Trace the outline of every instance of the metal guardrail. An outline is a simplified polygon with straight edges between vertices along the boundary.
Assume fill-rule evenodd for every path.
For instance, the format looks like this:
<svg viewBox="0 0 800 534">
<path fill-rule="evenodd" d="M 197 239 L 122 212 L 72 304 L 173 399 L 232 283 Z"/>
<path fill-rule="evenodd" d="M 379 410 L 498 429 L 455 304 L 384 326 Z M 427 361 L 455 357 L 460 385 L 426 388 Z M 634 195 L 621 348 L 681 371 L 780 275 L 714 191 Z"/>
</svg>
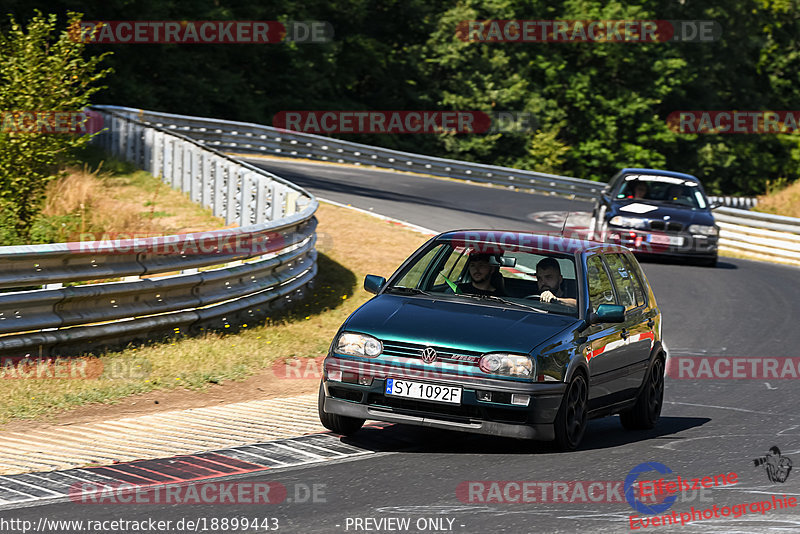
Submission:
<svg viewBox="0 0 800 534">
<path fill-rule="evenodd" d="M 230 157 L 178 133 L 143 123 L 113 110 L 100 110 L 107 128 L 94 139 L 108 151 L 149 170 L 186 194 L 239 228 L 150 238 L 6 247 L 0 247 L 0 288 L 22 288 L 44 284 L 44 288 L 0 293 L 0 352 L 5 357 L 62 355 L 178 333 L 190 333 L 253 322 L 303 296 L 317 273 L 315 242 L 317 200 L 306 191 L 270 173 Z M 89 280 L 103 282 L 63 287 L 65 283 Z"/>
<path fill-rule="evenodd" d="M 760 259 L 775 260 L 800 266 L 800 219 L 729 208 L 716 208 L 714 212 L 716 222 L 720 228 L 720 238 L 719 245 L 720 249 L 747 255 Z"/>
<path fill-rule="evenodd" d="M 385 168 L 519 188 L 543 194 L 562 194 L 584 199 L 594 199 L 606 185 L 600 182 L 504 167 L 465 162 L 404 152 L 339 140 L 312 134 L 300 133 L 257 124 L 179 115 L 113 106 L 97 106 L 102 109 L 113 110 L 135 117 L 144 122 L 177 131 L 202 142 L 207 146 L 232 152 L 303 158 L 360 165 L 370 165 Z"/>
<path fill-rule="evenodd" d="M 725 207 L 745 209 L 751 209 L 757 205 L 758 199 L 754 197 L 744 197 L 722 196 L 708 196 L 709 200 Z"/>
<path fill-rule="evenodd" d="M 396 151 L 310 134 L 296 132 L 255 124 L 187 116 L 112 106 L 101 106 L 101 108 L 116 111 L 148 123 L 186 134 L 209 146 L 232 152 L 303 158 L 360 165 L 369 165 L 403 171 L 409 171 L 505 186 L 511 186 L 545 194 L 562 194 L 593 201 L 607 184 L 593 181 L 495 166 L 464 162 Z M 800 224 L 800 220 L 787 218 L 783 223 L 758 215 L 748 216 L 748 211 L 724 207 L 713 210 L 721 224 L 720 249 L 756 254 L 758 258 L 791 261 L 797 251 L 793 241 L 784 239 L 781 234 L 761 234 L 755 231 L 744 232 L 744 227 L 783 232 L 786 226 L 793 227 Z M 710 197 L 713 201 L 736 207 L 753 207 L 757 201 L 752 198 L 728 197 Z M 783 224 L 783 229 L 778 228 L 775 224 Z"/>
</svg>

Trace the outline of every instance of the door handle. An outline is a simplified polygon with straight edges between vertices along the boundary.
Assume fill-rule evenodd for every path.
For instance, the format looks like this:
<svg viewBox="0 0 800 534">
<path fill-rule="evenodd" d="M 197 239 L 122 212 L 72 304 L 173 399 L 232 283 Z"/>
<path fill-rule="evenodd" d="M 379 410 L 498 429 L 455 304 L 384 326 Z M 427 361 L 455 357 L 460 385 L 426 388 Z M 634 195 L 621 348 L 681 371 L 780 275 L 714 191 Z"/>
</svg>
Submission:
<svg viewBox="0 0 800 534">
<path fill-rule="evenodd" d="M 654 322 L 653 318 L 651 318 L 646 322 L 647 326 L 651 329 L 653 328 L 655 323 Z"/>
<path fill-rule="evenodd" d="M 629 336 L 629 331 L 628 333 L 627 329 L 624 329 L 620 332 L 620 337 L 621 335 L 622 339 L 627 339 Z"/>
</svg>

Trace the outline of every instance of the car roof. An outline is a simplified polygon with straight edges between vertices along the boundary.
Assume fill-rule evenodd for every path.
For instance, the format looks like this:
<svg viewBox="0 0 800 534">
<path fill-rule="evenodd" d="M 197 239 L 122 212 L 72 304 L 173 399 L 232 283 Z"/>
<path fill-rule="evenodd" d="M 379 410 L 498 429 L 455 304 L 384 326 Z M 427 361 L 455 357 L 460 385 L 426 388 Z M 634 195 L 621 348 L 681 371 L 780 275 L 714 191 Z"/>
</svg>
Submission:
<svg viewBox="0 0 800 534">
<path fill-rule="evenodd" d="M 487 250 L 480 245 L 494 244 L 498 245 L 500 250 L 512 251 L 521 248 L 544 252 L 560 254 L 573 254 L 585 252 L 630 252 L 628 248 L 618 245 L 598 242 L 583 238 L 540 233 L 483 229 L 465 229 L 445 232 L 435 236 L 435 240 L 447 240 L 466 246 L 472 246 L 479 250 Z"/>
<path fill-rule="evenodd" d="M 700 181 L 697 177 L 688 174 L 665 170 L 638 168 L 624 168 L 619 173 L 619 175 L 636 174 L 643 174 L 676 178 L 700 183 Z"/>
</svg>

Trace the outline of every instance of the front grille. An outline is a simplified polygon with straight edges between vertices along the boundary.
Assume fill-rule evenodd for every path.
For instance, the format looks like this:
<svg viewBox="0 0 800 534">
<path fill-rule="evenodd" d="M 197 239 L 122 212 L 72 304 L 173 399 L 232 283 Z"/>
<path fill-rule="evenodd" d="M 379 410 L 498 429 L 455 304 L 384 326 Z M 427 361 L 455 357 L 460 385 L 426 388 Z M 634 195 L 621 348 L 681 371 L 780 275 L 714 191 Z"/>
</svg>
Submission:
<svg viewBox="0 0 800 534">
<path fill-rule="evenodd" d="M 682 223 L 661 221 L 653 220 L 655 221 L 650 221 L 650 227 L 652 230 L 663 231 L 679 232 L 683 230 L 684 225 Z"/>
<path fill-rule="evenodd" d="M 451 405 L 419 401 L 412 399 L 399 398 L 381 394 L 368 394 L 368 405 L 378 407 L 384 406 L 409 415 L 420 416 L 426 416 L 435 415 L 442 418 L 463 422 L 470 419 L 480 419 L 482 415 L 481 411 L 478 407 L 465 405 Z"/>
<path fill-rule="evenodd" d="M 472 351 L 468 351 L 437 346 L 433 346 L 393 341 L 382 341 L 384 349 L 383 355 L 410 358 L 421 359 L 422 351 L 428 347 L 433 348 L 437 353 L 436 361 L 451 363 L 457 363 L 466 365 L 477 366 L 483 353 Z"/>
<path fill-rule="evenodd" d="M 394 397 L 386 395 L 372 393 L 367 396 L 367 403 L 372 407 L 387 407 L 398 413 L 421 417 L 434 417 L 439 419 L 465 423 L 475 420 L 488 421 L 503 423 L 523 424 L 528 421 L 529 412 L 525 410 L 505 409 L 501 407 L 465 405 L 449 405 Z"/>
</svg>

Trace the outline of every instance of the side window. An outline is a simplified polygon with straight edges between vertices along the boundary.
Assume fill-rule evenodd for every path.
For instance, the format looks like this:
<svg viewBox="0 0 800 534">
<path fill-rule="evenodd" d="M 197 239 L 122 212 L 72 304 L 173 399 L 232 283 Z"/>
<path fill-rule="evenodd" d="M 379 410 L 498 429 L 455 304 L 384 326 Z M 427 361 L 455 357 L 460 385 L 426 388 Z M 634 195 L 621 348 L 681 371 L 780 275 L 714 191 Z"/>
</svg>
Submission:
<svg viewBox="0 0 800 534">
<path fill-rule="evenodd" d="M 447 259 L 443 268 L 436 276 L 433 286 L 445 284 L 445 276 L 452 282 L 457 283 L 459 275 L 463 272 L 469 258 L 469 254 L 466 254 L 467 250 L 462 248 L 456 248 Z"/>
<path fill-rule="evenodd" d="M 623 260 L 620 254 L 607 254 L 605 257 L 614 284 L 617 290 L 618 297 L 620 300 L 619 304 L 625 306 L 626 311 L 636 307 L 636 300 L 631 270 Z"/>
<path fill-rule="evenodd" d="M 447 245 L 440 245 L 430 250 L 411 267 L 395 284 L 397 286 L 411 288 L 419 288 L 423 275 L 430 267 L 430 265 L 438 256 L 443 247 L 447 247 Z"/>
<path fill-rule="evenodd" d="M 646 297 L 644 291 L 644 285 L 640 277 L 638 269 L 634 263 L 634 260 L 630 254 L 625 254 L 623 258 L 632 276 L 632 280 L 634 288 L 634 294 L 637 307 L 644 305 L 646 302 Z"/>
<path fill-rule="evenodd" d="M 610 281 L 599 256 L 591 256 L 587 261 L 587 276 L 589 296 L 589 301 L 592 311 L 596 311 L 600 304 L 615 304 L 614 295 Z"/>
</svg>

